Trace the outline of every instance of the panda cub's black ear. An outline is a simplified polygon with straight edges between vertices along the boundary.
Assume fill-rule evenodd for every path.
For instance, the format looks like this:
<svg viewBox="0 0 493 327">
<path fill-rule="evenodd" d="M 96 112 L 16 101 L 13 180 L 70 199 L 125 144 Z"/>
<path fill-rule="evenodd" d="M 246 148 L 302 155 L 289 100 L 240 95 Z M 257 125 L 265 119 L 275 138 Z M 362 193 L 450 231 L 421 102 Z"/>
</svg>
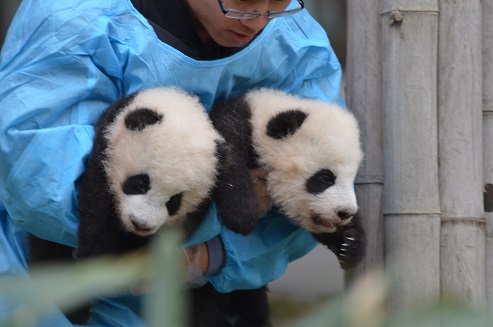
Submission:
<svg viewBox="0 0 493 327">
<path fill-rule="evenodd" d="M 135 110 L 128 114 L 125 118 L 125 124 L 126 128 L 132 131 L 140 131 L 148 126 L 156 124 L 161 122 L 163 118 L 163 115 L 153 110 L 146 108 L 141 108 L 136 110 Z"/>
<path fill-rule="evenodd" d="M 278 114 L 271 118 L 267 125 L 267 135 L 272 138 L 277 139 L 282 139 L 294 134 L 302 125 L 308 115 L 304 112 L 300 110 L 294 109 L 292 110 L 284 111 Z"/>
</svg>

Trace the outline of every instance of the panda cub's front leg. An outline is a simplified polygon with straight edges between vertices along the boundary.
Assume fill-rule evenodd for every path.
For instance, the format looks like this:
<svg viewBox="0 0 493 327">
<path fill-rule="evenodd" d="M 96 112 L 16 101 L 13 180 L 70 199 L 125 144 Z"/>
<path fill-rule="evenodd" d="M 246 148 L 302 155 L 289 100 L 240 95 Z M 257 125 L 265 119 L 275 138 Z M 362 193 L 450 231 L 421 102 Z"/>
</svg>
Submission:
<svg viewBox="0 0 493 327">
<path fill-rule="evenodd" d="M 313 234 L 314 237 L 322 244 L 328 247 L 337 257 L 340 263 L 341 268 L 345 270 L 353 268 L 361 262 L 365 254 L 367 242 L 366 239 L 366 234 L 362 226 L 361 219 L 357 213 L 348 224 L 341 227 L 334 233 Z"/>
<path fill-rule="evenodd" d="M 219 217 L 224 225 L 234 232 L 246 235 L 252 232 L 255 227 L 260 216 L 260 206 L 259 201 L 256 195 L 254 177 L 241 156 L 231 151 L 231 158 L 235 164 L 230 164 L 223 168 L 213 191 L 213 197 L 216 203 Z"/>
</svg>

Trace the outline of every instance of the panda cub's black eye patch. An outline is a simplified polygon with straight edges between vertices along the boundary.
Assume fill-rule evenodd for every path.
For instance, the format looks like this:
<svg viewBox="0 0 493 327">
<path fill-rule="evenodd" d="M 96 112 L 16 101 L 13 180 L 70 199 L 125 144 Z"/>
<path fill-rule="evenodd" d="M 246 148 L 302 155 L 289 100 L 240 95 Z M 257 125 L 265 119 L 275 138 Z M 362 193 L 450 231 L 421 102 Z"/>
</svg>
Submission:
<svg viewBox="0 0 493 327">
<path fill-rule="evenodd" d="M 170 198 L 167 202 L 166 205 L 168 211 L 168 215 L 172 216 L 173 215 L 178 211 L 181 205 L 183 194 L 184 193 L 178 193 Z"/>
<path fill-rule="evenodd" d="M 163 118 L 163 115 L 158 113 L 153 110 L 146 108 L 142 108 L 131 112 L 125 118 L 125 125 L 127 129 L 134 131 L 140 131 L 148 126 L 156 124 L 161 122 Z"/>
<path fill-rule="evenodd" d="M 331 170 L 327 169 L 322 169 L 310 177 L 307 181 L 305 185 L 307 192 L 311 194 L 318 194 L 324 192 L 326 189 L 335 184 L 336 177 Z"/>
<path fill-rule="evenodd" d="M 135 195 L 146 194 L 150 189 L 150 179 L 148 175 L 146 174 L 139 174 L 137 175 L 131 176 L 126 179 L 123 184 L 122 187 L 123 192 L 128 195 Z"/>
<path fill-rule="evenodd" d="M 282 139 L 294 134 L 302 125 L 308 115 L 300 110 L 294 109 L 292 110 L 284 111 L 271 118 L 267 126 L 267 135 L 272 138 L 277 139 Z"/>
</svg>

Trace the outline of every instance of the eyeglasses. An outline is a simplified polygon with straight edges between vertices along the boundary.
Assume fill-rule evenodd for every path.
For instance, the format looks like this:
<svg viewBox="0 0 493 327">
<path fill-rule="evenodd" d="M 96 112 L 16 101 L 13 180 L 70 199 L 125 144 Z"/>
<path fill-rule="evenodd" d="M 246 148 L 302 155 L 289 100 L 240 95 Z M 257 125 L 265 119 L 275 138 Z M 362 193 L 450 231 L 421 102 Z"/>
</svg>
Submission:
<svg viewBox="0 0 493 327">
<path fill-rule="evenodd" d="M 256 11 L 254 12 L 247 12 L 231 9 L 225 9 L 224 5 L 222 0 L 218 0 L 219 5 L 222 12 L 226 17 L 235 19 L 250 20 L 258 18 L 260 16 L 264 16 L 270 19 L 291 15 L 296 13 L 304 9 L 304 4 L 303 0 L 298 0 L 300 7 L 298 8 L 282 11 L 269 11 L 265 14 L 260 14 L 262 13 Z"/>
</svg>

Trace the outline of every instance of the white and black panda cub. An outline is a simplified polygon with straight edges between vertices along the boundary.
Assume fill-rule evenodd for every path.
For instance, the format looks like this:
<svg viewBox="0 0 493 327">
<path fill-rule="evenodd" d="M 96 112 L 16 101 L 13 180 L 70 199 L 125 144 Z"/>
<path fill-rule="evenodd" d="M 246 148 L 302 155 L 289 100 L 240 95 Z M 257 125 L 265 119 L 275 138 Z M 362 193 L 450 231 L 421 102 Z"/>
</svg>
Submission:
<svg viewBox="0 0 493 327">
<path fill-rule="evenodd" d="M 181 226 L 188 237 L 200 223 L 211 200 L 211 193 L 227 152 L 225 141 L 213 127 L 205 110 L 198 98 L 175 88 L 154 88 L 132 94 L 116 102 L 106 110 L 95 127 L 95 141 L 80 182 L 79 198 L 80 202 L 80 225 L 78 233 L 79 241 L 77 252 L 77 259 L 112 253 L 120 253 L 143 245 L 163 226 Z M 32 236 L 31 241 L 30 265 L 70 257 L 72 249 Z M 85 308 L 68 316 L 71 321 L 79 323 L 87 321 L 89 308 Z"/>
<path fill-rule="evenodd" d="M 131 236 L 146 237 L 154 234 L 163 226 L 181 226 L 188 237 L 199 224 L 210 201 L 211 192 L 215 184 L 221 162 L 223 139 L 213 128 L 202 105 L 197 97 L 173 88 L 158 88 L 145 90 L 119 101 L 106 112 L 96 127 L 96 137 L 93 150 L 87 161 L 80 187 L 80 216 L 78 257 L 82 258 L 108 252 L 120 252 L 126 247 L 121 236 L 122 228 Z M 100 231 L 94 230 L 95 225 Z"/>
<path fill-rule="evenodd" d="M 251 91 L 240 97 L 223 101 L 214 105 L 209 114 L 213 124 L 230 146 L 232 161 L 243 168 L 243 175 L 239 176 L 238 167 L 233 176 L 229 171 L 220 175 L 216 192 L 219 214 L 227 226 L 231 224 L 229 216 L 233 213 L 237 216 L 236 223 L 242 223 L 241 215 L 245 216 L 247 234 L 256 223 L 252 218 L 250 204 L 254 196 L 251 169 L 263 168 L 267 173 L 266 182 L 274 207 L 287 216 L 293 222 L 309 231 L 320 241 L 333 250 L 340 260 L 342 268 L 349 268 L 357 263 L 363 256 L 366 244 L 365 234 L 357 213 L 357 204 L 354 188 L 354 180 L 362 158 L 362 153 L 360 144 L 358 123 L 352 114 L 339 106 L 312 99 L 303 99 L 274 89 L 259 89 Z M 241 230 L 241 226 L 234 226 L 233 230 Z"/>
<path fill-rule="evenodd" d="M 254 191 L 254 179 L 250 170 L 260 168 L 267 172 L 266 182 L 274 207 L 285 215 L 296 224 L 304 228 L 336 254 L 343 269 L 348 269 L 358 264 L 364 255 L 366 247 L 366 236 L 357 212 L 357 204 L 353 183 L 362 158 L 357 121 L 351 113 L 335 105 L 315 100 L 304 99 L 271 89 L 252 90 L 239 98 L 222 101 L 214 105 L 209 114 L 214 126 L 231 146 L 233 162 L 244 169 L 237 168 L 232 175 L 229 171 L 220 175 L 215 197 L 219 214 L 225 225 L 239 231 L 242 227 L 234 224 L 244 224 L 243 233 L 248 233 L 257 221 L 250 211 L 259 212 L 251 205 L 256 201 Z M 234 326 L 262 326 L 268 323 L 269 317 L 266 287 L 255 290 L 237 291 L 230 294 L 216 294 L 219 305 L 240 318 Z M 215 291 L 210 287 L 209 292 Z"/>
</svg>

